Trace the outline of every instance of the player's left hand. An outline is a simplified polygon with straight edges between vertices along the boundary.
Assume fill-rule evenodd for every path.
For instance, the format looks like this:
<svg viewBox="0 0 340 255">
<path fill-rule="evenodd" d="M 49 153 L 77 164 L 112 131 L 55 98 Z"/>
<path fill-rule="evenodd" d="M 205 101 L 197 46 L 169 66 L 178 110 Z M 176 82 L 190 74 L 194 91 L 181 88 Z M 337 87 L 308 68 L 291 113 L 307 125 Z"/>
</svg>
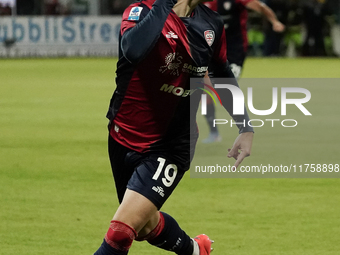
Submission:
<svg viewBox="0 0 340 255">
<path fill-rule="evenodd" d="M 234 165 L 235 169 L 240 165 L 244 158 L 250 156 L 251 152 L 252 142 L 254 133 L 252 132 L 244 132 L 246 133 L 241 133 L 236 139 L 231 149 L 228 149 L 228 155 L 226 155 L 230 158 L 233 157 L 236 161 Z"/>
</svg>

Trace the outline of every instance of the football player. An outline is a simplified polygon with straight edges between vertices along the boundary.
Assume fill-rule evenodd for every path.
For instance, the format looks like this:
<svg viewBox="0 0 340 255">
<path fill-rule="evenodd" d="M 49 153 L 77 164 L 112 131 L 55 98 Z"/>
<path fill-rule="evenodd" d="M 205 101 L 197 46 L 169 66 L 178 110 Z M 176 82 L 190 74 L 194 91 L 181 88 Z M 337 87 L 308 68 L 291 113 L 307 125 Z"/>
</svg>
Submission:
<svg viewBox="0 0 340 255">
<path fill-rule="evenodd" d="M 119 59 L 117 66 L 116 89 L 113 94 L 107 116 L 109 120 L 109 154 L 118 197 L 120 204 L 111 222 L 102 244 L 94 255 L 127 254 L 133 241 L 146 241 L 159 248 L 183 255 L 210 255 L 212 242 L 208 236 L 202 234 L 192 239 L 180 228 L 175 219 L 160 210 L 164 203 L 171 194 L 185 173 L 189 168 L 198 135 L 197 127 L 193 112 L 197 111 L 201 96 L 201 90 L 195 90 L 190 87 L 190 78 L 196 77 L 203 78 L 208 68 L 215 77 L 234 77 L 227 62 L 225 32 L 222 20 L 218 14 L 202 4 L 200 0 L 147 0 L 142 0 L 129 6 L 124 12 L 121 25 L 119 45 Z M 237 167 L 245 157 L 250 155 L 253 136 L 253 130 L 249 123 L 248 113 L 242 115 L 232 116 L 237 123 L 246 123 L 239 126 L 239 134 L 227 156 L 236 159 L 234 167 Z M 231 93 L 220 93 L 225 109 L 232 113 Z M 238 86 L 235 79 L 234 85 Z"/>
</svg>

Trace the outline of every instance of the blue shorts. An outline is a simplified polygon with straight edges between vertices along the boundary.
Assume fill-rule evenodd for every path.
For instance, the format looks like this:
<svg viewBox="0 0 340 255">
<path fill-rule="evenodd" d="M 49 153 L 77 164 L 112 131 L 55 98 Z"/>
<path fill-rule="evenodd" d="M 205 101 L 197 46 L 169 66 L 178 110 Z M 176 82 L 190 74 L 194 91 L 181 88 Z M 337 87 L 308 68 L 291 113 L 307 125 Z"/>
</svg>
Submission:
<svg viewBox="0 0 340 255">
<path fill-rule="evenodd" d="M 159 209 L 160 209 L 182 178 L 187 169 L 182 169 L 181 164 L 177 164 L 170 156 L 165 153 L 159 153 L 153 152 L 142 154 L 125 147 L 117 142 L 109 135 L 109 153 L 111 165 L 116 187 L 119 203 L 123 200 L 126 188 L 137 192 L 147 198 Z"/>
</svg>

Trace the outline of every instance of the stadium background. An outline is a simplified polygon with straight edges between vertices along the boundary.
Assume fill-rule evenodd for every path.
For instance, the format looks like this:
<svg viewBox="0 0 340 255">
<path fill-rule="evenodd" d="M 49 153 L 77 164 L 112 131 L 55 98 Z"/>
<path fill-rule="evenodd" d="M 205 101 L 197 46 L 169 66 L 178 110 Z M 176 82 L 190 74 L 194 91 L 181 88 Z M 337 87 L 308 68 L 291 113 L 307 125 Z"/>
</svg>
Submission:
<svg viewBox="0 0 340 255">
<path fill-rule="evenodd" d="M 39 1 L 18 1 L 16 8 L 9 10 L 5 5 L 13 1 L 2 1 L 0 24 L 0 183 L 0 254 L 92 254 L 100 243 L 117 204 L 106 148 L 107 135 L 105 114 L 114 85 L 116 59 L 113 44 L 115 27 L 108 28 L 105 24 L 119 18 L 120 8 L 113 8 L 108 1 L 100 1 L 101 5 L 94 6 L 92 1 L 74 1 L 68 8 L 39 5 Z M 215 240 L 213 254 L 272 254 L 337 255 L 340 249 L 339 238 L 340 185 L 338 179 L 226 179 L 191 179 L 188 173 L 163 209 L 176 217 L 183 228 L 193 237 L 203 230 Z M 246 159 L 248 164 L 263 162 L 292 163 L 301 158 L 311 161 L 306 163 L 339 163 L 339 103 L 337 97 L 340 93 L 340 86 L 325 86 L 321 79 L 340 78 L 339 43 L 338 35 L 339 9 L 332 7 L 333 12 L 325 16 L 325 56 L 305 56 L 302 49 L 304 30 L 302 22 L 290 27 L 284 37 L 279 57 L 263 57 L 265 25 L 255 14 L 250 14 L 249 33 L 251 44 L 249 51 L 251 56 L 246 62 L 242 78 L 320 78 L 320 87 L 312 92 L 313 100 L 308 104 L 314 115 L 305 129 L 299 131 L 299 135 L 266 128 L 257 131 L 251 157 Z M 40 44 L 35 45 L 29 40 L 37 37 L 37 26 L 41 26 L 41 34 L 47 20 L 63 29 L 63 21 L 66 22 L 66 38 L 71 39 L 75 30 L 75 48 L 53 44 L 45 48 Z M 210 155 L 218 155 L 229 147 L 237 130 L 223 133 L 223 144 L 199 146 L 196 155 L 203 166 Z M 90 28 L 94 23 L 98 29 L 93 32 L 93 39 L 110 38 L 95 44 L 82 45 L 82 22 Z M 143 243 L 136 243 L 129 254 L 147 255 L 170 254 Z M 26 38 L 27 42 L 19 42 L 4 36 L 5 24 L 9 35 L 15 26 L 17 35 Z M 204 120 L 199 118 L 201 138 L 209 134 Z M 47 10 L 61 14 L 53 17 L 47 16 Z M 95 16 L 101 12 L 106 16 Z M 302 9 L 296 8 L 293 13 Z"/>
</svg>

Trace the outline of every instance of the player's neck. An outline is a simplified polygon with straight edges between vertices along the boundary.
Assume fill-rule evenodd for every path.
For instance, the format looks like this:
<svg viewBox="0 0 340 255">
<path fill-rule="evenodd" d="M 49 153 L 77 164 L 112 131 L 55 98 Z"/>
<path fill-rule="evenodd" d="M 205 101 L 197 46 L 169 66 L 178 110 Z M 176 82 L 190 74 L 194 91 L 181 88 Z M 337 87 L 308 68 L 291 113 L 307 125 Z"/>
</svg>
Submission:
<svg viewBox="0 0 340 255">
<path fill-rule="evenodd" d="M 178 1 L 173 8 L 173 11 L 180 17 L 189 17 L 191 14 L 193 10 L 202 0 L 178 0 Z"/>
</svg>

